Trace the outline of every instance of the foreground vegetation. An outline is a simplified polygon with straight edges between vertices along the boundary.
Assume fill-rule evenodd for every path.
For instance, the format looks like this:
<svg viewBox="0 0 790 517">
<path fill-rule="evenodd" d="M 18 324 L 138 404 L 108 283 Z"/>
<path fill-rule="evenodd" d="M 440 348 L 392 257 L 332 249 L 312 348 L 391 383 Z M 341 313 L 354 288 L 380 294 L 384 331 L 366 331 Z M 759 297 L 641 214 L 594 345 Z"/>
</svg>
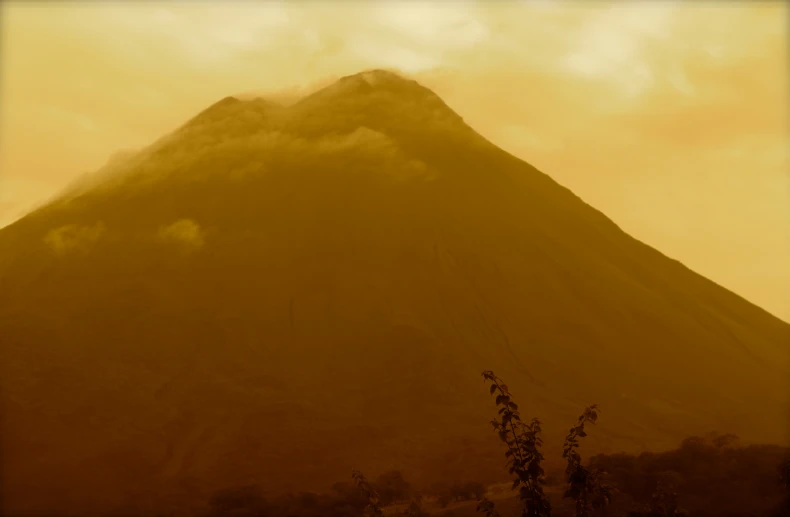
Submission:
<svg viewBox="0 0 790 517">
<path fill-rule="evenodd" d="M 585 465 L 579 451 L 581 439 L 587 436 L 587 427 L 597 421 L 600 410 L 595 404 L 587 407 L 570 429 L 564 443 L 563 456 L 567 466 L 561 479 L 546 475 L 543 466 L 541 423 L 536 417 L 525 422 L 507 385 L 490 370 L 482 373 L 499 411 L 491 424 L 504 445 L 507 470 L 513 479 L 508 488 L 517 491 L 515 497 L 500 485 L 487 486 L 472 480 L 447 482 L 427 487 L 413 487 L 399 471 L 385 472 L 370 482 L 361 471 L 354 470 L 350 481 L 336 483 L 325 493 L 288 494 L 268 499 L 258 486 L 249 486 L 223 490 L 212 496 L 208 517 L 383 517 L 387 515 L 464 517 L 483 514 L 487 517 L 546 517 L 555 516 L 594 517 L 790 517 L 790 449 L 778 446 L 760 445 L 740 445 L 735 435 L 714 433 L 685 439 L 676 450 L 657 453 L 595 455 Z"/>
</svg>

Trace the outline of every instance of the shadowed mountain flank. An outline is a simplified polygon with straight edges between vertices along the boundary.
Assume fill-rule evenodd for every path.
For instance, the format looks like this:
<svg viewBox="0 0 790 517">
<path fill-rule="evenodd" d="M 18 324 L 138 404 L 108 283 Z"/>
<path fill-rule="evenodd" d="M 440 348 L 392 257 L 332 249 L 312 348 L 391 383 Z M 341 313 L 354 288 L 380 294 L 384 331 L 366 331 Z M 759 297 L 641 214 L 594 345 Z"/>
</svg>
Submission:
<svg viewBox="0 0 790 517">
<path fill-rule="evenodd" d="M 719 430 L 738 433 L 744 441 L 787 443 L 790 400 L 790 325 L 624 233 L 612 221 L 541 172 L 483 139 L 429 89 L 390 72 L 371 71 L 349 76 L 286 107 L 261 99 L 225 98 L 144 149 L 121 156 L 79 187 L 0 231 L 0 372 L 5 508 L 10 515 L 97 513 L 123 508 L 142 513 L 189 506 L 219 488 L 256 481 L 271 491 L 321 488 L 346 477 L 351 467 L 374 472 L 397 467 L 425 484 L 448 474 L 500 473 L 502 456 L 490 430 L 491 402 L 478 374 L 489 367 L 508 379 L 525 415 L 542 418 L 549 448 L 556 447 L 581 408 L 594 401 L 603 408 L 607 422 L 588 443 L 592 452 L 671 447 L 688 434 Z"/>
</svg>

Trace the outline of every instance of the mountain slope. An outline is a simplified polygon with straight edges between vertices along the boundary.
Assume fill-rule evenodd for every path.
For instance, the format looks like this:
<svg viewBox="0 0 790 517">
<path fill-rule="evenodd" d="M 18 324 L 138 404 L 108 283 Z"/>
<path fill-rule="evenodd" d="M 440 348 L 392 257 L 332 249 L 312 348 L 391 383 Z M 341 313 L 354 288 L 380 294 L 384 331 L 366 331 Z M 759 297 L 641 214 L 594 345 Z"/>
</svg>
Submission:
<svg viewBox="0 0 790 517">
<path fill-rule="evenodd" d="M 621 231 L 613 222 L 539 171 L 485 141 L 430 90 L 391 73 L 374 71 L 347 77 L 287 108 L 263 101 L 225 98 L 148 148 L 113 163 L 103 175 L 0 231 L 0 353 L 3 420 L 4 509 L 10 514 L 95 513 L 124 508 L 134 513 L 185 512 L 218 488 L 257 481 L 270 491 L 325 487 L 357 467 L 372 472 L 399 467 L 414 481 L 494 475 L 502 471 L 501 453 L 487 423 L 494 409 L 478 374 L 489 367 L 508 380 L 525 413 L 543 418 L 548 448 L 555 448 L 583 405 L 596 402 L 605 410 L 587 451 L 668 447 L 690 432 L 734 431 L 747 440 L 786 443 L 790 400 L 790 326 Z"/>
</svg>

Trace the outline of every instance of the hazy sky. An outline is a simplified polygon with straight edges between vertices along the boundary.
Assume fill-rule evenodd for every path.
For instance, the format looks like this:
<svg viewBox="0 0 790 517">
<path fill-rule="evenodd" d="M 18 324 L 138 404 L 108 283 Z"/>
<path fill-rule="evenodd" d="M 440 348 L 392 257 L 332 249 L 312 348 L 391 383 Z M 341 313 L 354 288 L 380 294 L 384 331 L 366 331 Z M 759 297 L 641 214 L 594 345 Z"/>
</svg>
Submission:
<svg viewBox="0 0 790 517">
<path fill-rule="evenodd" d="M 144 146 L 227 94 L 321 85 L 331 78 L 377 67 L 399 68 L 436 92 L 472 126 L 501 147 L 535 165 L 615 220 L 624 230 L 790 322 L 790 112 L 786 2 L 619 2 L 607 3 L 555 1 L 421 2 L 401 0 L 388 2 L 97 2 L 2 2 L 2 66 L 0 106 L 0 226 L 8 224 L 80 174 L 100 167 L 114 151 Z"/>
</svg>

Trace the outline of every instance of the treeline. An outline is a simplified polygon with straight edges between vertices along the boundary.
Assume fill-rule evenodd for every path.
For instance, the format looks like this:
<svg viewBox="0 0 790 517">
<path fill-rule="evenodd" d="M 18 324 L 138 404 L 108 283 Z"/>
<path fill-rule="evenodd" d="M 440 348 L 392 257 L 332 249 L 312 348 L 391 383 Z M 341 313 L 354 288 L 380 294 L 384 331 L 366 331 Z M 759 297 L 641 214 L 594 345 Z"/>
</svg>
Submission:
<svg viewBox="0 0 790 517">
<path fill-rule="evenodd" d="M 687 515 L 693 517 L 790 517 L 790 475 L 790 449 L 771 445 L 740 445 L 733 435 L 711 434 L 685 439 L 677 449 L 659 453 L 647 452 L 637 455 L 619 453 L 593 456 L 588 463 L 588 469 L 606 472 L 606 479 L 615 489 L 606 514 L 610 517 L 663 517 Z M 260 487 L 252 486 L 233 488 L 219 491 L 211 498 L 207 517 L 233 516 L 238 517 L 363 517 L 370 501 L 368 494 L 350 480 L 333 484 L 325 493 L 297 493 L 268 498 Z M 448 481 L 421 488 L 413 486 L 399 471 L 390 471 L 379 476 L 371 483 L 385 508 L 400 505 L 393 513 L 402 515 L 414 501 L 422 514 L 436 513 L 456 502 L 480 500 L 492 491 L 479 482 Z M 554 517 L 574 515 L 573 505 L 563 505 L 561 499 L 565 484 L 557 480 L 546 484 L 547 497 L 554 500 Z M 465 512 L 455 509 L 454 515 L 473 515 L 476 505 L 470 505 Z M 510 514 L 502 511 L 503 517 Z"/>
<path fill-rule="evenodd" d="M 655 499 L 663 498 L 664 506 L 670 506 L 672 498 L 676 508 L 693 517 L 784 516 L 790 517 L 790 488 L 788 484 L 790 464 L 790 448 L 770 445 L 740 445 L 736 436 L 712 433 L 706 436 L 686 438 L 677 449 L 659 453 L 645 452 L 639 455 L 615 454 L 593 456 L 589 463 L 591 468 L 605 471 L 610 482 L 617 487 L 619 498 L 626 502 L 630 501 L 643 506 L 650 506 Z"/>
<path fill-rule="evenodd" d="M 208 517 L 360 517 L 366 514 L 366 509 L 370 504 L 370 494 L 352 480 L 334 483 L 325 493 L 304 492 L 268 498 L 261 487 L 253 485 L 224 489 L 215 493 L 209 501 Z M 403 505 L 405 510 L 411 509 L 412 515 L 420 515 L 425 501 L 438 508 L 445 508 L 452 502 L 477 501 L 485 495 L 485 486 L 477 481 L 456 482 L 441 482 L 421 490 L 416 489 L 399 471 L 390 471 L 380 475 L 368 485 L 375 491 L 381 506 Z"/>
<path fill-rule="evenodd" d="M 491 371 L 482 373 L 498 408 L 497 417 L 490 423 L 505 447 L 506 465 L 519 500 L 516 506 L 503 501 L 503 508 L 498 508 L 482 483 L 446 481 L 418 491 L 397 471 L 385 472 L 370 483 L 360 471 L 353 471 L 352 480 L 336 483 L 324 494 L 306 493 L 284 495 L 268 500 L 259 488 L 252 486 L 220 491 L 210 501 L 209 517 L 351 517 L 395 515 L 418 517 L 443 512 L 451 502 L 475 501 L 479 504 L 455 509 L 445 516 L 474 515 L 475 511 L 490 517 L 505 517 L 519 514 L 523 517 L 682 517 L 790 517 L 790 448 L 770 445 L 740 445 L 735 435 L 714 433 L 685 439 L 676 450 L 657 453 L 596 455 L 584 462 L 579 450 L 588 428 L 597 421 L 600 409 L 594 404 L 584 410 L 565 438 L 563 457 L 567 464 L 563 479 L 548 479 L 543 469 L 541 422 L 536 418 L 524 420 L 506 384 Z"/>
</svg>

